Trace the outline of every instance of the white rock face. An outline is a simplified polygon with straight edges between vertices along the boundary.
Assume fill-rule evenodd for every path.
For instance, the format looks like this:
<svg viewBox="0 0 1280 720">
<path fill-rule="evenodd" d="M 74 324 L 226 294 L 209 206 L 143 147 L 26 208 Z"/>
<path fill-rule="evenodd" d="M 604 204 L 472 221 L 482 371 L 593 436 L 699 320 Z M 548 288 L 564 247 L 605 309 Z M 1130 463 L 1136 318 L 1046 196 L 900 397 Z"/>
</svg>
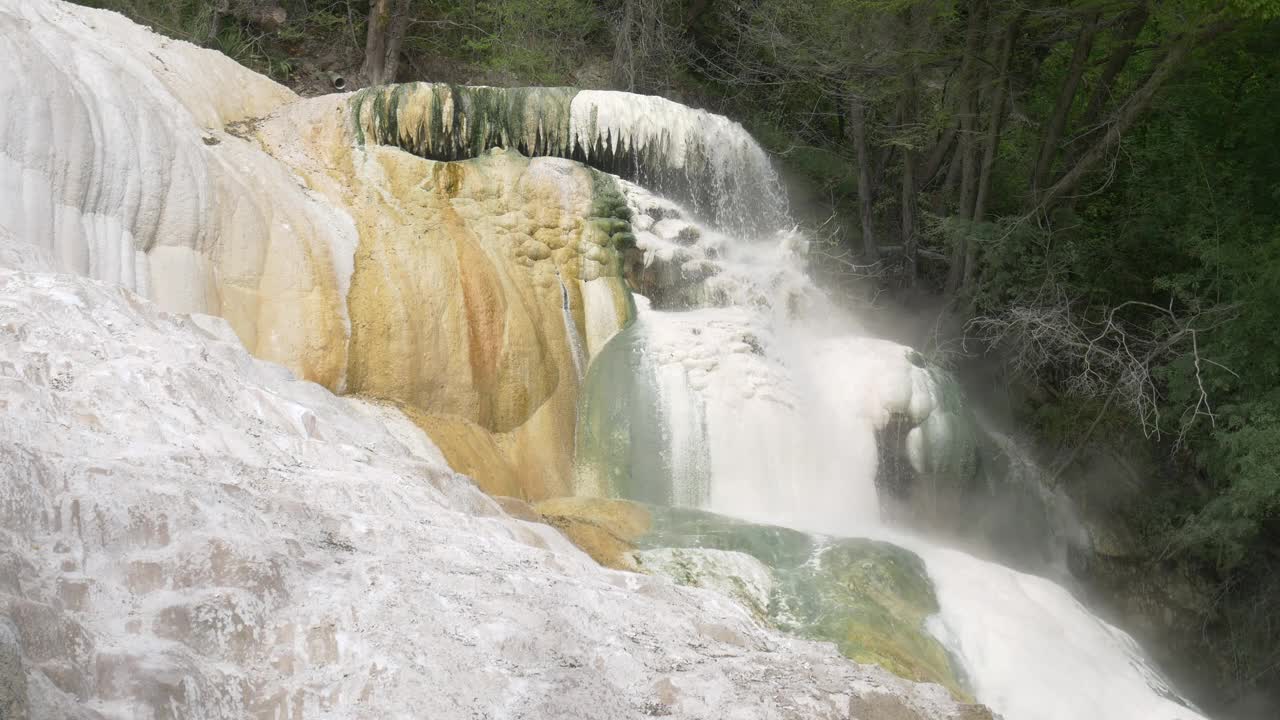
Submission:
<svg viewBox="0 0 1280 720">
<path fill-rule="evenodd" d="M 209 313 L 231 318 L 242 338 L 262 355 L 284 363 L 305 355 L 308 347 L 348 332 L 343 298 L 349 283 L 356 232 L 349 215 L 311 193 L 288 167 L 227 130 L 265 115 L 298 98 L 288 89 L 251 72 L 221 54 L 158 36 L 116 14 L 48 0 L 0 0 L 0 56 L 10 70 L 0 75 L 0 185 L 0 227 L 33 247 L 25 251 L 27 260 L 125 286 L 173 311 Z M 306 320 L 316 315 L 328 318 L 324 323 Z"/>
<path fill-rule="evenodd" d="M 886 692 L 930 718 L 958 716 L 959 710 L 938 686 L 916 686 L 842 659 L 830 647 L 787 639 L 759 627 L 742 608 L 716 593 L 676 587 L 666 580 L 600 569 L 547 526 L 510 519 L 466 479 L 444 468 L 426 439 L 398 414 L 360 405 L 247 355 L 219 319 L 169 315 L 132 293 L 85 278 L 0 270 L 0 630 L 11 622 L 21 649 L 23 708 L 30 718 L 620 718 L 667 712 L 677 717 L 848 718 L 854 697 Z"/>
</svg>

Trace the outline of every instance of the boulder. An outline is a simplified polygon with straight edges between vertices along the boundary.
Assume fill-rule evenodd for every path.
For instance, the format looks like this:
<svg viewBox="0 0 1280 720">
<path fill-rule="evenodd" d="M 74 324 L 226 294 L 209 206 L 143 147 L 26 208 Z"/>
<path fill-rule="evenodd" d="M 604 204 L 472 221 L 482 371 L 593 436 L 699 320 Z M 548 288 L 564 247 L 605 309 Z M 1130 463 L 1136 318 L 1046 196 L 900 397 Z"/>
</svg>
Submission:
<svg viewBox="0 0 1280 720">
<path fill-rule="evenodd" d="M 823 538 L 780 527 L 751 523 L 701 511 L 650 507 L 651 530 L 633 540 L 642 550 L 632 554 L 639 571 L 668 576 L 680 584 L 712 589 L 732 598 L 769 624 L 802 636 L 834 642 L 844 655 L 860 662 L 877 664 L 896 674 L 915 681 L 941 684 L 962 700 L 970 698 L 957 665 L 925 625 L 928 617 L 939 611 L 934 589 L 922 560 L 909 550 L 879 540 Z"/>
</svg>

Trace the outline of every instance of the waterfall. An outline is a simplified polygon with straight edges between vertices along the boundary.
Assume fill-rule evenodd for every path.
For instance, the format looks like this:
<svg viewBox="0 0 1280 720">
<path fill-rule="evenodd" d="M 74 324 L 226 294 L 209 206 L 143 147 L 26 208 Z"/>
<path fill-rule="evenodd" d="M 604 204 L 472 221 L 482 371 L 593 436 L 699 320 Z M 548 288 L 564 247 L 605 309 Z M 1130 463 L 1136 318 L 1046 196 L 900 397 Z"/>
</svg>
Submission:
<svg viewBox="0 0 1280 720">
<path fill-rule="evenodd" d="M 1070 718 L 1191 720 L 1202 717 L 1182 704 L 1130 636 L 1092 615 L 1067 589 L 885 525 L 877 487 L 878 435 L 892 424 L 904 430 L 903 456 L 912 473 L 936 479 L 973 471 L 978 427 L 959 399 L 953 380 L 910 348 L 866 335 L 855 317 L 836 308 L 805 271 L 805 240 L 791 226 L 763 152 L 737 125 L 652 98 L 582 92 L 571 101 L 570 123 L 574 144 L 594 157 L 623 150 L 633 165 L 660 157 L 659 171 L 631 173 L 637 184 L 621 182 L 641 263 L 631 278 L 637 292 L 637 320 L 596 354 L 585 377 L 577 441 L 578 493 L 605 494 L 660 504 L 689 507 L 823 535 L 888 539 L 923 558 L 941 606 L 928 627 L 962 665 L 976 698 L 1009 720 L 1066 720 Z M 694 166 L 701 170 L 683 177 L 711 183 L 692 191 L 669 180 L 674 171 Z"/>
<path fill-rule="evenodd" d="M 561 279 L 560 283 L 562 311 L 567 342 L 574 365 L 577 379 L 581 380 L 585 373 L 585 367 L 587 363 L 587 358 L 582 339 L 574 319 L 570 295 L 567 287 Z"/>
<path fill-rule="evenodd" d="M 1008 720 L 1138 720 L 1205 720 L 1200 714 L 1180 703 L 1174 690 L 1144 658 L 1141 648 L 1129 635 L 1094 616 L 1064 588 L 1044 578 L 1023 573 L 924 541 L 900 538 L 896 541 L 917 553 L 925 562 L 942 610 L 930 621 L 930 629 L 962 663 L 980 700 Z"/>
<path fill-rule="evenodd" d="M 717 226 L 743 236 L 785 228 L 788 221 L 786 196 L 765 152 L 742 126 L 726 118 L 657 97 L 610 91 L 579 91 L 572 88 L 513 88 L 473 87 L 421 82 L 368 88 L 353 94 L 348 102 L 353 136 L 357 143 L 395 146 L 425 158 L 448 161 L 472 158 L 494 147 L 512 148 L 530 156 L 550 155 L 579 160 L 610 173 L 627 177 L 660 194 L 685 197 L 693 213 Z"/>
<path fill-rule="evenodd" d="M 742 126 L 722 116 L 687 107 L 663 98 L 608 91 L 583 91 L 574 96 L 570 110 L 570 133 L 584 160 L 630 178 L 642 186 L 668 196 L 683 195 L 693 213 L 723 229 L 734 231 L 741 236 L 784 227 L 787 220 L 786 196 L 765 152 Z"/>
</svg>

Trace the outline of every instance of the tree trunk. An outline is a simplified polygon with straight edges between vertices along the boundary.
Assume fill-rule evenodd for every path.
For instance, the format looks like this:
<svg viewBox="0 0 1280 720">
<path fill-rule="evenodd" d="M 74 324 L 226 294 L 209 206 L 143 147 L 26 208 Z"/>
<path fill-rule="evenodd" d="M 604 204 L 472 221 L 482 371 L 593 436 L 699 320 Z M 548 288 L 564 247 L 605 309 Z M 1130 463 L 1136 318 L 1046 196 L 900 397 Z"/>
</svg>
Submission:
<svg viewBox="0 0 1280 720">
<path fill-rule="evenodd" d="M 408 28 L 410 0 L 396 0 L 393 11 L 392 0 L 372 0 L 369 13 L 364 64 L 361 69 L 361 74 L 369 85 L 381 85 L 394 81 L 399 62 L 400 51 Z"/>
<path fill-rule="evenodd" d="M 852 142 L 854 143 L 858 166 L 858 190 L 862 235 L 862 241 L 864 258 L 870 263 L 879 258 L 879 249 L 875 238 L 874 225 L 872 214 L 874 201 L 872 182 L 871 156 L 867 144 L 864 100 L 855 96 L 849 101 L 849 128 Z"/>
<path fill-rule="evenodd" d="M 976 131 L 973 120 L 977 110 L 976 103 L 971 94 L 967 100 L 960 128 L 961 138 L 955 161 L 959 163 L 960 188 L 957 215 L 961 220 L 972 221 L 976 191 L 978 168 L 978 160 L 974 138 Z M 947 291 L 952 294 L 958 291 L 966 274 L 965 263 L 970 254 L 970 243 L 968 228 L 958 238 L 952 253 L 947 284 Z"/>
<path fill-rule="evenodd" d="M 634 27 L 637 23 L 636 15 L 635 0 L 624 0 L 622 14 L 614 34 L 613 76 L 615 84 L 628 92 L 634 92 L 637 85 L 636 81 L 637 53 L 634 45 L 635 35 Z"/>
<path fill-rule="evenodd" d="M 983 150 L 981 169 L 974 206 L 973 217 L 974 222 L 982 222 L 985 218 L 989 198 L 992 173 L 999 144 L 1005 112 L 1005 101 L 1008 94 L 1009 76 L 1009 68 L 1013 50 L 1022 21 L 1020 14 L 1009 22 L 1001 42 L 997 64 L 997 76 L 993 86 Z"/>
<path fill-rule="evenodd" d="M 948 152 L 952 147 L 959 128 L 953 125 L 945 129 L 926 157 L 926 160 L 916 176 L 918 185 L 918 189 L 922 190 L 932 182 L 941 170 L 947 158 Z"/>
<path fill-rule="evenodd" d="M 1062 177 L 1040 195 L 1037 207 L 1047 211 L 1078 187 L 1081 182 L 1105 157 L 1110 149 L 1115 146 L 1134 123 L 1151 104 L 1157 91 L 1187 57 L 1198 43 L 1207 41 L 1231 28 L 1230 22 L 1219 22 L 1197 34 L 1189 33 L 1175 43 L 1160 61 L 1137 90 L 1119 107 L 1111 120 L 1103 137 L 1096 141 Z"/>
<path fill-rule="evenodd" d="M 945 211 L 947 199 L 954 197 L 959 183 L 962 149 L 957 145 L 946 165 L 946 171 L 942 185 L 938 194 L 939 202 L 935 203 L 935 213 L 941 215 Z"/>
<path fill-rule="evenodd" d="M 958 214 L 965 219 L 971 219 L 976 193 L 977 166 L 978 160 L 976 153 L 976 117 L 979 110 L 977 101 L 978 87 L 976 65 L 985 5 L 979 0 L 972 4 L 966 37 L 965 56 L 962 64 L 960 90 L 961 95 L 960 140 L 961 161 L 960 194 Z"/>
<path fill-rule="evenodd" d="M 231 17 L 269 32 L 279 30 L 288 20 L 287 11 L 272 0 L 212 0 L 212 17 L 207 40 L 215 39 L 221 30 L 223 17 Z"/>
<path fill-rule="evenodd" d="M 411 0 L 397 0 L 397 5 L 389 29 L 383 74 L 384 82 L 395 82 L 397 74 L 404 39 L 407 34 L 410 17 L 409 11 Z"/>
<path fill-rule="evenodd" d="M 273 0 L 238 0 L 229 4 L 229 14 L 269 32 L 277 30 L 287 22 L 288 16 L 287 11 Z"/>
<path fill-rule="evenodd" d="M 975 67 L 981 35 L 984 5 L 980 0 L 972 0 L 969 11 L 964 56 L 962 61 L 958 91 L 960 98 L 959 144 L 956 158 L 952 163 L 959 162 L 960 188 L 957 215 L 963 220 L 971 219 L 976 187 L 977 167 L 974 119 L 977 110 L 976 101 L 977 88 Z M 963 275 L 968 242 L 966 233 L 958 238 L 952 252 L 947 284 L 947 292 L 955 292 L 959 288 Z"/>
<path fill-rule="evenodd" d="M 910 286 L 915 284 L 918 274 L 918 246 L 917 229 L 919 212 L 915 177 L 914 176 L 915 152 L 904 146 L 903 153 L 903 170 L 901 176 L 901 231 L 905 258 L 904 269 L 907 284 Z"/>
<path fill-rule="evenodd" d="M 873 199 L 876 194 L 874 190 L 879 188 L 883 185 L 889 166 L 894 154 L 894 148 L 891 146 L 885 146 L 872 153 L 871 170 L 872 168 L 871 183 L 873 190 Z"/>
<path fill-rule="evenodd" d="M 1005 113 L 1005 100 L 1008 93 L 1008 76 L 1012 53 L 1022 21 L 1022 12 L 1010 20 L 999 43 L 995 82 L 992 87 L 983 152 L 972 217 L 973 223 L 982 223 L 985 219 L 993 172 Z M 965 294 L 972 290 L 976 273 L 976 254 L 977 244 L 970 238 L 966 244 L 966 252 L 961 289 Z"/>
<path fill-rule="evenodd" d="M 622 11 L 613 34 L 615 48 L 612 63 L 612 70 L 615 84 L 631 92 L 640 92 L 652 88 L 654 78 L 659 74 L 653 66 L 667 60 L 662 54 L 667 40 L 659 23 L 660 5 L 652 0 L 623 0 Z"/>
<path fill-rule="evenodd" d="M 1092 134 L 1091 128 L 1098 122 L 1110 98 L 1113 84 L 1128 62 L 1134 51 L 1136 40 L 1145 26 L 1149 16 L 1148 10 L 1145 4 L 1137 7 L 1127 13 L 1116 37 L 1117 44 L 1113 49 L 1100 75 L 1087 104 L 1082 120 L 1081 126 Z"/>
<path fill-rule="evenodd" d="M 388 34 L 391 18 L 391 0 L 372 0 L 369 13 L 364 64 L 360 72 L 370 85 L 379 85 L 385 82 Z"/>
<path fill-rule="evenodd" d="M 901 238 L 904 255 L 904 272 L 907 285 L 914 285 L 917 274 L 916 230 L 918 210 L 916 181 L 914 172 L 917 161 L 916 151 L 912 149 L 910 142 L 903 142 L 902 147 L 901 193 L 900 200 L 901 222 Z M 916 70 L 913 66 L 906 69 L 904 87 L 900 101 L 899 112 L 900 124 L 905 125 L 916 120 Z"/>
<path fill-rule="evenodd" d="M 1084 19 L 1076 41 L 1072 58 L 1042 139 L 1039 155 L 1032 178 L 1033 188 L 1038 189 L 1044 186 L 1047 182 L 1058 152 L 1062 135 L 1065 130 L 1072 106 L 1087 64 L 1098 27 L 1099 13 L 1095 11 Z"/>
</svg>

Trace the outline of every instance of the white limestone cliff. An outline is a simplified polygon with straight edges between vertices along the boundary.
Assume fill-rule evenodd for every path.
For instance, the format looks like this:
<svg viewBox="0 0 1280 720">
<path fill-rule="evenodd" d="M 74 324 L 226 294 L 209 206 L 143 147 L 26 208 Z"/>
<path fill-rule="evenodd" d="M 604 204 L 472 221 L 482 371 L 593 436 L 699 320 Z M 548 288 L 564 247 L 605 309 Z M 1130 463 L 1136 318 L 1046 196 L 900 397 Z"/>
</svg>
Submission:
<svg viewBox="0 0 1280 720">
<path fill-rule="evenodd" d="M 341 397 L 247 354 L 221 319 L 171 314 L 127 290 L 82 277 L 0 269 L 0 613 L 0 632 L 17 637 L 18 662 L 0 646 L 0 670 L 21 667 L 21 678 L 0 677 L 0 688 L 21 687 L 19 718 L 394 718 L 638 717 L 847 718 L 866 701 L 911 708 L 923 718 L 957 718 L 968 712 L 938 686 L 916 685 L 839 657 L 831 646 L 792 640 L 762 628 L 745 609 L 717 593 L 676 587 L 665 580 L 600 568 L 546 525 L 510 519 L 466 478 L 448 470 L 423 434 L 396 411 Z"/>
</svg>

